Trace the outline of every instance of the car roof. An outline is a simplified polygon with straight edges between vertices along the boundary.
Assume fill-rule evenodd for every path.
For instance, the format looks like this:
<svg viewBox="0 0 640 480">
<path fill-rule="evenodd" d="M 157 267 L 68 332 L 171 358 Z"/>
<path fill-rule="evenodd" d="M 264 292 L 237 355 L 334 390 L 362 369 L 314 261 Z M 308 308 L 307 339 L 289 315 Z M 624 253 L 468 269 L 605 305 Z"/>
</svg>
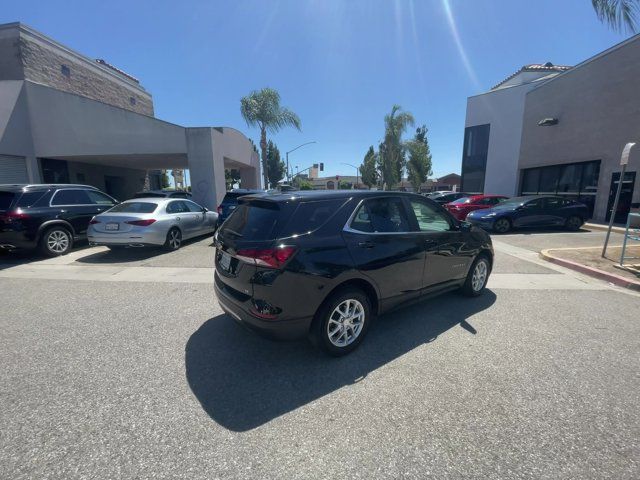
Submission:
<svg viewBox="0 0 640 480">
<path fill-rule="evenodd" d="M 93 190 L 98 190 L 96 187 L 88 185 L 80 184 L 0 184 L 0 190 L 17 192 L 22 191 L 45 189 L 52 189 L 75 188 L 85 188 Z"/>
<path fill-rule="evenodd" d="M 363 198 L 381 196 L 409 196 L 424 199 L 425 197 L 415 193 L 395 191 L 369 190 L 302 190 L 298 191 L 266 193 L 248 195 L 242 198 L 249 200 L 258 199 L 276 202 L 305 201 L 350 198 Z"/>
</svg>

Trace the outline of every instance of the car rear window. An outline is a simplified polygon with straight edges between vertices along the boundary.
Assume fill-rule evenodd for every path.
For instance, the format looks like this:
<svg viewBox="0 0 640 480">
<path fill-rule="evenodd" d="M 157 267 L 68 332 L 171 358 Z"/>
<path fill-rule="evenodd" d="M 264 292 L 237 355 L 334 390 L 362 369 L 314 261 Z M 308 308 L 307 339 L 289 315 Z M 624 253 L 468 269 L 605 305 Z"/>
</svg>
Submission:
<svg viewBox="0 0 640 480">
<path fill-rule="evenodd" d="M 149 202 L 125 202 L 115 206 L 108 211 L 111 213 L 138 213 L 145 214 L 152 213 L 157 209 L 157 204 Z"/>
<path fill-rule="evenodd" d="M 262 201 L 252 201 L 247 203 L 242 203 L 233 212 L 223 225 L 223 230 L 228 231 L 234 235 L 239 236 L 244 240 L 268 240 L 276 238 L 277 230 L 281 215 L 280 208 L 278 204 L 274 202 Z"/>
<path fill-rule="evenodd" d="M 328 200 L 301 202 L 296 209 L 290 219 L 279 234 L 282 238 L 314 231 L 326 223 L 348 199 L 332 199 Z"/>
<path fill-rule="evenodd" d="M 9 209 L 15 196 L 15 193 L 11 192 L 0 192 L 0 210 L 5 210 Z"/>
<path fill-rule="evenodd" d="M 135 194 L 134 194 L 133 198 L 163 198 L 167 196 L 165 194 L 148 192 L 139 192 Z"/>
</svg>

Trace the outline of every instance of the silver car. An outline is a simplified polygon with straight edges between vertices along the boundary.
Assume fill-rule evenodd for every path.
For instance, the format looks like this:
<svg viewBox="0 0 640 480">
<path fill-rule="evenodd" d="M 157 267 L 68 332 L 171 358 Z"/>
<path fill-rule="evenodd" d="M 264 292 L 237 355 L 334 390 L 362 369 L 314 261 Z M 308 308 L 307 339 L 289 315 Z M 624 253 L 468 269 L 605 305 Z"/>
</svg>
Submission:
<svg viewBox="0 0 640 480">
<path fill-rule="evenodd" d="M 137 198 L 120 203 L 109 210 L 96 216 L 91 220 L 87 233 L 88 240 L 91 245 L 103 245 L 113 248 L 124 247 L 163 246 L 169 250 L 178 250 L 184 240 L 198 236 L 214 232 L 218 216 L 217 212 L 212 212 L 188 199 L 162 198 Z"/>
</svg>

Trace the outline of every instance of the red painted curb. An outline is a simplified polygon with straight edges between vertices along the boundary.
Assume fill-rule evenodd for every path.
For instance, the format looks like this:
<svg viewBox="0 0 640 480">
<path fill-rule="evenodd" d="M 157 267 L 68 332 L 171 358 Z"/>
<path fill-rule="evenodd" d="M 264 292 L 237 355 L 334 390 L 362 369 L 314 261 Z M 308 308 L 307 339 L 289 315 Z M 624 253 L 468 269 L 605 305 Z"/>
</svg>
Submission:
<svg viewBox="0 0 640 480">
<path fill-rule="evenodd" d="M 554 263 L 579 272 L 592 277 L 607 281 L 615 285 L 633 290 L 640 291 L 640 283 L 617 275 L 571 261 L 554 256 L 548 253 L 548 250 L 544 250 L 539 253 L 540 257 L 549 262 Z"/>
</svg>

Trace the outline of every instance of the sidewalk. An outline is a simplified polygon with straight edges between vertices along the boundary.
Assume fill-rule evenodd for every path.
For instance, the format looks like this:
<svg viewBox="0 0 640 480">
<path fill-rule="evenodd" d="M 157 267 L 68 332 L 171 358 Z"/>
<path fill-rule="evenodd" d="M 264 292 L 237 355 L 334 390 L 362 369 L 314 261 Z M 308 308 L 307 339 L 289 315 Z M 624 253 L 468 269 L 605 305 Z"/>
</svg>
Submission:
<svg viewBox="0 0 640 480">
<path fill-rule="evenodd" d="M 606 258 L 601 258 L 602 246 L 597 247 L 565 248 L 555 248 L 542 250 L 539 255 L 546 260 L 606 281 L 622 287 L 640 291 L 640 258 L 628 261 L 633 265 L 626 264 L 624 268 L 619 265 L 621 246 L 610 246 L 607 250 Z M 640 257 L 640 246 L 628 246 L 625 255 L 629 256 Z"/>
</svg>

